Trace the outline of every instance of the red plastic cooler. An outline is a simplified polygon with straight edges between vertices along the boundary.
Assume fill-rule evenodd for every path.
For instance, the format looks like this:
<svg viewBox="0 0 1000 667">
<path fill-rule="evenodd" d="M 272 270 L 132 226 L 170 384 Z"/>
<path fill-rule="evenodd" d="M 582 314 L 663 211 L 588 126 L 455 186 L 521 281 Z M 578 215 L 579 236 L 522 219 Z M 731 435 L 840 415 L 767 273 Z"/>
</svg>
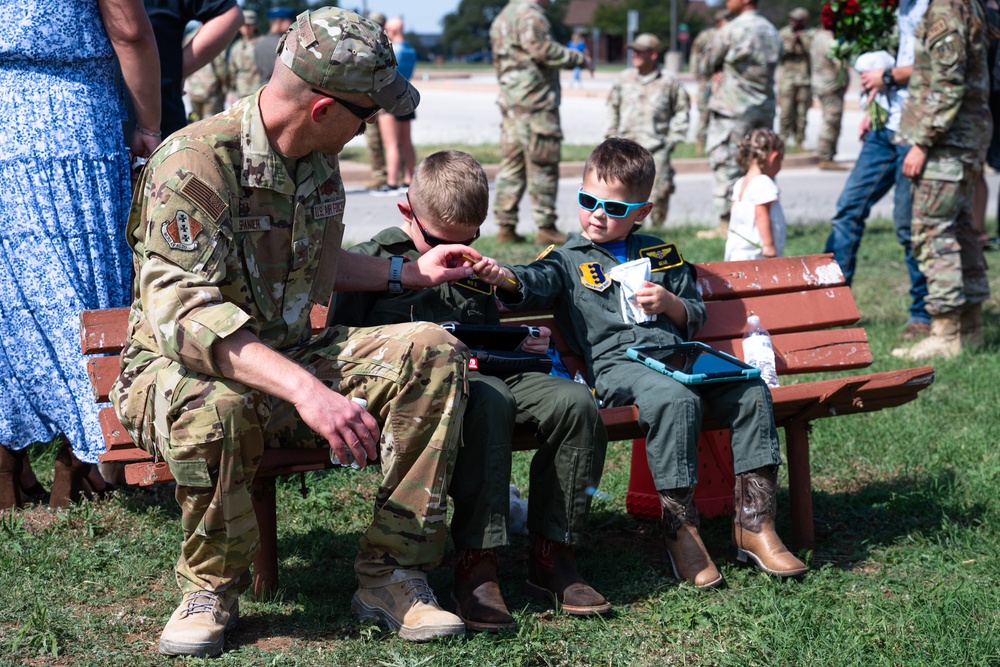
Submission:
<svg viewBox="0 0 1000 667">
<path fill-rule="evenodd" d="M 702 432 L 698 445 L 698 482 L 695 488 L 694 500 L 702 516 L 709 518 L 733 513 L 733 490 L 735 480 L 732 465 L 729 430 Z M 637 519 L 660 520 L 660 503 L 648 464 L 645 443 L 645 439 L 635 439 L 633 443 L 629 487 L 626 498 L 626 507 L 629 514 Z"/>
</svg>

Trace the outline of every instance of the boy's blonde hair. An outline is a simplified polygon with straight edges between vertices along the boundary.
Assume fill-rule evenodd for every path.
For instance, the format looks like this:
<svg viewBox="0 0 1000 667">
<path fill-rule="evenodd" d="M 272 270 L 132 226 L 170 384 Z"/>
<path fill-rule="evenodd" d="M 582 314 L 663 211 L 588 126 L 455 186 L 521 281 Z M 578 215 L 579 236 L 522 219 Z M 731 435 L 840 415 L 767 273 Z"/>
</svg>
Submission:
<svg viewBox="0 0 1000 667">
<path fill-rule="evenodd" d="M 416 202 L 420 217 L 431 220 L 440 225 L 470 228 L 477 228 L 485 221 L 489 206 L 489 183 L 483 167 L 469 154 L 455 150 L 444 150 L 426 157 L 418 166 L 412 178 L 408 192 L 411 202 Z"/>
<path fill-rule="evenodd" d="M 637 200 L 645 200 L 649 198 L 655 176 L 655 163 L 649 151 L 634 141 L 621 138 L 610 138 L 598 145 L 588 157 L 584 169 L 584 180 L 591 173 L 595 174 L 599 180 L 606 182 L 616 182 L 625 185 Z"/>
<path fill-rule="evenodd" d="M 763 128 L 758 128 L 750 131 L 737 145 L 736 162 L 745 173 L 753 163 L 763 164 L 772 152 L 784 153 L 784 143 L 780 136 L 771 130 Z"/>
</svg>

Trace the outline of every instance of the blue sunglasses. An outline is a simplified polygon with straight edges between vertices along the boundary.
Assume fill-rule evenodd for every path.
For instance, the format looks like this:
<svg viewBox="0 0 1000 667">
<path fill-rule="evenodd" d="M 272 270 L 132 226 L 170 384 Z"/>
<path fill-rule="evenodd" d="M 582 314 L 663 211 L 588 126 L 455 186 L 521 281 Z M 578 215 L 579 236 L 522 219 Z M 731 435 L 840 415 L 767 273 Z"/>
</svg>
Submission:
<svg viewBox="0 0 1000 667">
<path fill-rule="evenodd" d="M 584 191 L 581 186 L 578 192 L 578 202 L 581 207 L 588 211 L 594 211 L 598 206 L 602 206 L 605 212 L 609 217 L 618 218 L 623 218 L 633 211 L 646 205 L 649 202 L 642 202 L 630 203 L 618 201 L 600 199 Z"/>
</svg>

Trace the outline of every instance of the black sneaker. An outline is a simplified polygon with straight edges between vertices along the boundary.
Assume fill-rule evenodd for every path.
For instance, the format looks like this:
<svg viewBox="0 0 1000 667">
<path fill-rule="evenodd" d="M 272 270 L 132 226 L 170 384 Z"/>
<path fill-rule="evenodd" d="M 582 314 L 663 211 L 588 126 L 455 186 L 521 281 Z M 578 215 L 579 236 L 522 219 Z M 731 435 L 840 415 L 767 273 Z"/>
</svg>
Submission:
<svg viewBox="0 0 1000 667">
<path fill-rule="evenodd" d="M 386 184 L 382 184 L 368 191 L 372 196 L 383 197 L 399 196 L 400 195 L 405 194 L 406 190 L 402 189 L 398 186 Z"/>
</svg>

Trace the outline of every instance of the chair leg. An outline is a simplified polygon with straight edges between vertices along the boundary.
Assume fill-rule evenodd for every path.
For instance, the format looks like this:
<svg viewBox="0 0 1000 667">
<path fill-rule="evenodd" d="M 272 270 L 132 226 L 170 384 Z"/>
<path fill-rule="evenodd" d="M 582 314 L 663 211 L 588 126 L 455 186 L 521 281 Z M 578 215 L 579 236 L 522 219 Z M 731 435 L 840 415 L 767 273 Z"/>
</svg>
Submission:
<svg viewBox="0 0 1000 667">
<path fill-rule="evenodd" d="M 276 485 L 274 477 L 254 478 L 252 489 L 252 500 L 258 525 L 260 544 L 259 550 L 254 562 L 254 594 L 259 596 L 276 589 L 278 584 L 276 506 Z"/>
</svg>

